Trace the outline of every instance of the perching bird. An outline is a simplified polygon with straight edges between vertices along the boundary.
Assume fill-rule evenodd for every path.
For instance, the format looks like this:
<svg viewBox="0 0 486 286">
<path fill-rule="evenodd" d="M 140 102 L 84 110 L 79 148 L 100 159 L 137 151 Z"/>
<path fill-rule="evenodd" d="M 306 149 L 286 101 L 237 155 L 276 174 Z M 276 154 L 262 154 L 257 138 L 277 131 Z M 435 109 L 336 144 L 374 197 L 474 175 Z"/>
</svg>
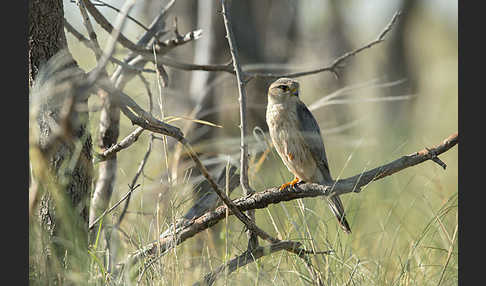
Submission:
<svg viewBox="0 0 486 286">
<path fill-rule="evenodd" d="M 289 186 L 293 186 L 299 182 L 303 182 L 324 184 L 333 182 L 329 169 L 324 146 L 319 127 L 315 119 L 304 103 L 299 98 L 299 83 L 295 80 L 288 78 L 280 78 L 271 84 L 268 91 L 268 103 L 266 113 L 266 119 L 272 140 L 275 147 L 282 160 L 290 172 L 294 174 L 295 178 L 293 181 L 283 184 L 280 188 L 280 191 Z M 326 198 L 331 209 L 345 232 L 350 233 L 351 230 L 345 217 L 344 208 L 339 196 L 335 195 Z"/>
</svg>

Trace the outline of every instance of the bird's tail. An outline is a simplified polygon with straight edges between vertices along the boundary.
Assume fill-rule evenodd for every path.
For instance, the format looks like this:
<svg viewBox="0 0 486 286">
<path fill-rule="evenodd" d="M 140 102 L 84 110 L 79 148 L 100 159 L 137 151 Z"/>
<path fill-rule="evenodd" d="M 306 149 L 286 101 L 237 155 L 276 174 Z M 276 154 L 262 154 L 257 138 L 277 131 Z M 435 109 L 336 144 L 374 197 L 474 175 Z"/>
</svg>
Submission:
<svg viewBox="0 0 486 286">
<path fill-rule="evenodd" d="M 338 195 L 333 195 L 335 196 L 326 197 L 328 203 L 331 210 L 337 218 L 340 225 L 346 233 L 351 233 L 351 230 L 349 225 L 345 217 L 345 213 L 343 205 L 341 200 Z"/>
</svg>

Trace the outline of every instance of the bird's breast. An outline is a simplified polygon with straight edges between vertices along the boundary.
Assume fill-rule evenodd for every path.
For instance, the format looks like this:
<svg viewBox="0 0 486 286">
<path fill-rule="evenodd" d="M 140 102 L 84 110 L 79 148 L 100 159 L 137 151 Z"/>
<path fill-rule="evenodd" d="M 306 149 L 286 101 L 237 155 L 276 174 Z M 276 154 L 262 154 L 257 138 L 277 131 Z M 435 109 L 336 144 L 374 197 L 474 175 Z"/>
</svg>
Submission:
<svg viewBox="0 0 486 286">
<path fill-rule="evenodd" d="M 309 182 L 313 181 L 316 171 L 316 164 L 302 134 L 295 107 L 290 106 L 286 106 L 282 104 L 269 104 L 267 108 L 266 118 L 269 129 L 269 132 L 277 152 L 288 169 L 296 176 L 300 179 Z"/>
</svg>

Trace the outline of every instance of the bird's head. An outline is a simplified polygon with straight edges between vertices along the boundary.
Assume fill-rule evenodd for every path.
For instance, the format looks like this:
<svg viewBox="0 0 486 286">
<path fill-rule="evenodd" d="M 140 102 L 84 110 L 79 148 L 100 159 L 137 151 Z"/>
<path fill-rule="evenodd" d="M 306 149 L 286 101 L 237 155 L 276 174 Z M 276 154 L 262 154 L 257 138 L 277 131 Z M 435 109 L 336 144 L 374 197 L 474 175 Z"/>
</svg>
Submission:
<svg viewBox="0 0 486 286">
<path fill-rule="evenodd" d="M 268 98 L 270 102 L 277 103 L 283 103 L 289 100 L 296 99 L 298 99 L 299 93 L 299 82 L 293 79 L 287 78 L 280 78 L 271 84 L 268 91 Z"/>
</svg>

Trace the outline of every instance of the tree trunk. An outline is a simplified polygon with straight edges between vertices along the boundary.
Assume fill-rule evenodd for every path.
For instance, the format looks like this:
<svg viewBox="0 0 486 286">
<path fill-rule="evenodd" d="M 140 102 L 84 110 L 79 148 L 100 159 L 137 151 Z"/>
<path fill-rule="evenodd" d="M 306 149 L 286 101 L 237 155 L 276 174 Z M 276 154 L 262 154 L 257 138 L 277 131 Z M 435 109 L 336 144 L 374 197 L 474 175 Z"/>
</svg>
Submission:
<svg viewBox="0 0 486 286">
<path fill-rule="evenodd" d="M 40 237 L 35 237 L 31 243 L 35 244 L 41 242 L 36 254 L 41 258 L 31 258 L 30 269 L 45 276 L 45 281 L 49 284 L 69 284 L 64 275 L 67 271 L 71 272 L 86 273 L 87 243 L 87 229 L 88 201 L 92 178 L 92 146 L 91 137 L 87 129 L 89 116 L 87 110 L 82 110 L 77 107 L 87 106 L 87 97 L 80 94 L 76 89 L 75 79 L 84 75 L 68 51 L 63 22 L 64 16 L 62 0 L 30 0 L 28 19 L 28 43 L 30 102 L 30 111 L 39 110 L 34 114 L 36 121 L 31 121 L 30 125 L 38 130 L 38 137 L 31 141 L 31 159 L 33 178 L 39 185 L 38 221 L 40 225 Z M 40 89 L 48 84 L 55 84 L 70 83 L 69 88 L 61 93 L 54 88 Z M 65 76 L 68 71 L 70 76 L 60 79 L 61 75 Z M 68 113 L 64 113 L 67 106 L 71 106 Z M 44 168 L 43 162 L 48 167 Z M 49 181 L 50 176 L 53 180 Z"/>
<path fill-rule="evenodd" d="M 61 0 L 29 0 L 28 27 L 28 36 L 29 78 L 29 86 L 32 87 L 36 76 L 41 65 L 62 49 L 68 47 L 63 28 L 63 16 L 64 18 L 63 4 Z"/>
</svg>

